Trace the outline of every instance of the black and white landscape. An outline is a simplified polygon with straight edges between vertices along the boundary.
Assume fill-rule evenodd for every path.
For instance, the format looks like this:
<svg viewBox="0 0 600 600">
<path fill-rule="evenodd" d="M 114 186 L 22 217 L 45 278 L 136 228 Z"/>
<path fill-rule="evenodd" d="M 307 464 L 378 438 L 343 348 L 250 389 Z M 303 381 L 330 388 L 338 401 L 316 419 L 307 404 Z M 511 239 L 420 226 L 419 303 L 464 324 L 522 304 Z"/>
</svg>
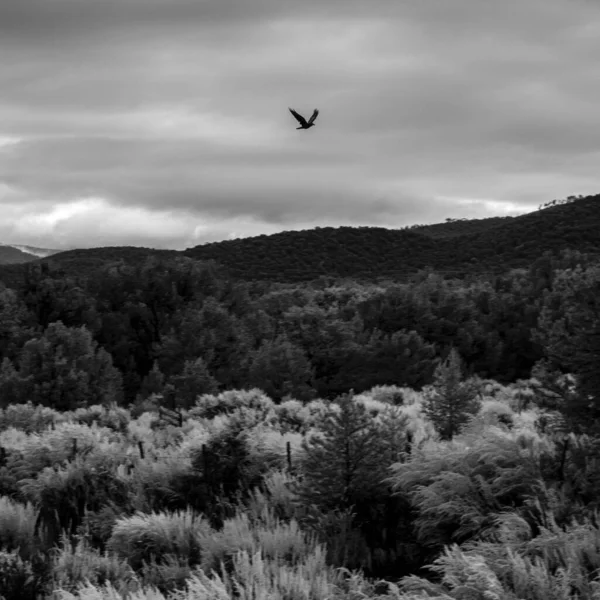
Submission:
<svg viewBox="0 0 600 600">
<path fill-rule="evenodd" d="M 596 122 L 599 103 L 600 7 L 587 0 L 286 1 L 276 0 L 0 0 L 0 600 L 600 600 L 600 129 Z"/>
</svg>

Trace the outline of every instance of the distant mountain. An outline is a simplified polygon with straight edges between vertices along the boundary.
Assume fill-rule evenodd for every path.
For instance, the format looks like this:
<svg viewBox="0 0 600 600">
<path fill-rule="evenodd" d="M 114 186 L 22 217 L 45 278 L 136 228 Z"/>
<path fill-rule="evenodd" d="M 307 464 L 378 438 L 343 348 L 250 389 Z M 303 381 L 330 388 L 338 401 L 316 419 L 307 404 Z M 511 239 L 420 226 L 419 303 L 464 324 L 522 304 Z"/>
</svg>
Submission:
<svg viewBox="0 0 600 600">
<path fill-rule="evenodd" d="M 32 261 L 40 258 L 44 258 L 57 253 L 61 251 L 57 250 L 41 248 L 25 245 L 4 244 L 0 243 L 0 264 L 18 264 Z"/>
<path fill-rule="evenodd" d="M 61 250 L 54 249 L 42 248 L 26 245 L 16 245 L 12 244 L 11 246 L 26 253 L 33 255 L 39 258 L 43 258 L 61 252 Z"/>
<path fill-rule="evenodd" d="M 172 250 L 156 249 L 140 247 L 122 246 L 120 247 L 103 247 L 87 249 L 76 249 L 60 252 L 51 256 L 48 261 L 40 260 L 36 262 L 49 262 L 57 265 L 66 272 L 85 276 L 85 274 L 110 263 L 124 262 L 130 264 L 140 263 L 149 256 L 166 257 L 181 255 L 178 251 Z"/>
<path fill-rule="evenodd" d="M 510 269 L 526 267 L 546 251 L 560 251 L 566 247 L 600 255 L 600 195 L 577 199 L 570 203 L 553 206 L 517 217 L 467 221 L 457 221 L 400 230 L 371 227 L 320 228 L 209 243 L 186 250 L 184 254 L 199 260 L 212 259 L 226 266 L 233 275 L 245 279 L 257 279 L 293 282 L 314 279 L 321 276 L 369 278 L 400 278 L 427 267 L 450 274 L 461 275 L 486 271 L 500 273 Z"/>
<path fill-rule="evenodd" d="M 546 251 L 558 252 L 567 248 L 600 255 L 600 195 L 576 199 L 568 203 L 555 205 L 520 216 L 473 220 L 452 220 L 442 223 L 394 230 L 378 227 L 329 227 L 287 232 L 204 244 L 181 252 L 133 247 L 111 247 L 61 252 L 44 259 L 35 259 L 34 263 L 47 262 L 72 275 L 89 276 L 99 267 L 119 261 L 131 264 L 139 263 L 149 256 L 186 256 L 199 260 L 213 260 L 225 266 L 230 274 L 240 279 L 291 282 L 307 281 L 321 276 L 364 279 L 393 278 L 401 279 L 421 269 L 429 268 L 446 274 L 459 276 L 487 272 L 501 273 L 514 268 L 526 268 Z M 21 264 L 0 264 L 0 281 L 15 286 L 21 278 L 25 267 Z"/>
</svg>

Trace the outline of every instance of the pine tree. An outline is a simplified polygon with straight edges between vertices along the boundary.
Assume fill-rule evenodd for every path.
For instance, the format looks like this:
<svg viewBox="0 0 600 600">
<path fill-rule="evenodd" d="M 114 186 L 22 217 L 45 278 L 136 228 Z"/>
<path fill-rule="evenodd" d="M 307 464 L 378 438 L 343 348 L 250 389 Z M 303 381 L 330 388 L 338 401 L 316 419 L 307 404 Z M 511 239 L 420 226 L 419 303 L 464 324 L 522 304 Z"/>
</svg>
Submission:
<svg viewBox="0 0 600 600">
<path fill-rule="evenodd" d="M 157 361 L 154 361 L 153 366 L 149 373 L 143 379 L 140 390 L 140 395 L 143 400 L 154 394 L 162 394 L 164 387 L 164 376 L 159 366 Z"/>
<path fill-rule="evenodd" d="M 386 448 L 386 441 L 382 440 L 380 429 L 369 415 L 364 405 L 354 401 L 352 393 L 338 399 L 339 412 L 331 411 L 321 424 L 319 433 L 311 438 L 303 441 L 305 457 L 302 463 L 303 480 L 296 492 L 306 505 L 315 505 L 323 510 L 344 509 L 361 504 L 385 492 L 384 480 L 387 475 Z"/>
<path fill-rule="evenodd" d="M 457 350 L 452 348 L 446 361 L 438 366 L 435 370 L 433 388 L 425 397 L 423 405 L 423 412 L 431 420 L 442 439 L 451 440 L 468 421 L 470 417 L 478 411 L 480 404 L 475 386 L 470 382 L 462 381 L 461 359 Z"/>
</svg>

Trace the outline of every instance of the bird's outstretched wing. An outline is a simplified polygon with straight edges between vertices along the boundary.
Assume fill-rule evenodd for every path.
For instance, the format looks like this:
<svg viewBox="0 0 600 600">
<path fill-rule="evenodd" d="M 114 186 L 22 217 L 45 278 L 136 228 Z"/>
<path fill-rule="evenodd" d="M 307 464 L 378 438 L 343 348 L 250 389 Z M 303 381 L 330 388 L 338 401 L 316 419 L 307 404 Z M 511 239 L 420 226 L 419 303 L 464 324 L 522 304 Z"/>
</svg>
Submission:
<svg viewBox="0 0 600 600">
<path fill-rule="evenodd" d="M 291 113 L 297 120 L 302 126 L 306 126 L 307 122 L 304 117 L 294 110 L 295 109 L 290 108 L 289 109 Z"/>
<path fill-rule="evenodd" d="M 308 124 L 312 124 L 315 120 L 319 114 L 319 110 L 318 109 L 314 109 L 314 111 L 308 122 Z"/>
</svg>

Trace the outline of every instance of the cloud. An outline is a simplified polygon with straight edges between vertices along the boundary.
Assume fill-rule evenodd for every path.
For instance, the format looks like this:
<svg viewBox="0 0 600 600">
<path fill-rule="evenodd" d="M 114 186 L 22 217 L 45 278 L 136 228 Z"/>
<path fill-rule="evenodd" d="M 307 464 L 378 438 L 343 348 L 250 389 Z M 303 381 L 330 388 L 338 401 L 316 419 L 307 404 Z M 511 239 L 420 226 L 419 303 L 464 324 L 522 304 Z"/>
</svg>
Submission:
<svg viewBox="0 0 600 600">
<path fill-rule="evenodd" d="M 0 90 L 0 241 L 55 246 L 130 244 L 180 248 L 207 240 L 321 225 L 362 224 L 397 226 L 455 218 L 518 214 L 549 200 L 573 194 L 598 192 L 600 129 L 594 126 L 600 94 L 596 57 L 600 54 L 600 6 L 581 0 L 508 0 L 494 3 L 477 0 L 429 0 L 425 2 L 339 0 L 295 2 L 284 0 L 109 0 L 82 3 L 78 0 L 1 0 L 0 5 Z M 317 106 L 321 112 L 314 129 L 297 132 L 288 105 L 308 115 Z"/>
</svg>

